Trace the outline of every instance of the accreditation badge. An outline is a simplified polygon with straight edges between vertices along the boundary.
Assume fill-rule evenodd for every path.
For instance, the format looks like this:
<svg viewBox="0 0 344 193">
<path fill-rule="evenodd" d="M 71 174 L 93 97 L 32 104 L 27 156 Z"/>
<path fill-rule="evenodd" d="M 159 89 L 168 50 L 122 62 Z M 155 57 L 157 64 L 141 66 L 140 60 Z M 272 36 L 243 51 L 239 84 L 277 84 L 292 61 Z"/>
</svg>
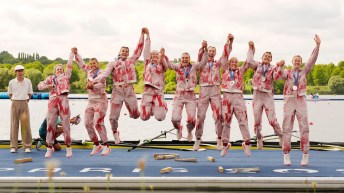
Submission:
<svg viewBox="0 0 344 193">
<path fill-rule="evenodd" d="M 230 81 L 230 85 L 234 85 L 235 82 L 234 81 Z"/>
<path fill-rule="evenodd" d="M 185 81 L 185 83 L 188 83 L 188 78 L 186 78 Z"/>
<path fill-rule="evenodd" d="M 294 85 L 293 88 L 294 92 L 295 91 L 297 90 L 297 86 Z"/>
<path fill-rule="evenodd" d="M 262 76 L 261 79 L 261 81 L 266 81 L 266 77 L 264 76 Z"/>
</svg>

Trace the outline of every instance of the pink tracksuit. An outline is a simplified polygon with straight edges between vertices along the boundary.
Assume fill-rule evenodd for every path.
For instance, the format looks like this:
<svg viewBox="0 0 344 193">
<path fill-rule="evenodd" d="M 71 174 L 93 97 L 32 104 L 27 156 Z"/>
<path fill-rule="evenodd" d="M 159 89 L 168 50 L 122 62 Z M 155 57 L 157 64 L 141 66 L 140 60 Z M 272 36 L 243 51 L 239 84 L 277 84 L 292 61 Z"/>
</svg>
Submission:
<svg viewBox="0 0 344 193">
<path fill-rule="evenodd" d="M 234 114 L 238 120 L 239 126 L 241 132 L 246 145 L 250 145 L 250 135 L 248 126 L 247 111 L 246 105 L 243 96 L 244 83 L 243 80 L 245 72 L 249 69 L 248 64 L 245 62 L 238 70 L 232 71 L 227 67 L 222 75 L 222 79 L 221 90 L 223 91 L 222 106 L 223 129 L 222 132 L 222 143 L 229 143 L 230 139 L 230 133 L 231 127 L 230 127 L 233 115 Z"/>
<path fill-rule="evenodd" d="M 70 112 L 68 96 L 70 87 L 70 79 L 72 71 L 72 66 L 74 54 L 72 52 L 69 57 L 68 64 L 67 62 L 65 73 L 58 76 L 52 75 L 48 77 L 43 81 L 38 84 L 38 90 L 48 89 L 48 85 L 54 85 L 54 88 L 50 89 L 49 94 L 48 110 L 46 118 L 47 120 L 47 132 L 46 141 L 49 147 L 54 144 L 56 125 L 57 120 L 60 115 L 62 125 L 64 130 L 63 129 L 64 140 L 67 146 L 71 146 L 70 125 Z"/>
<path fill-rule="evenodd" d="M 194 129 L 196 122 L 196 111 L 197 105 L 195 93 L 194 91 L 197 84 L 197 80 L 196 73 L 200 68 L 200 67 L 205 65 L 207 61 L 208 55 L 203 53 L 202 61 L 193 64 L 186 67 L 183 67 L 179 64 L 168 63 L 169 68 L 176 71 L 176 83 L 177 81 L 176 92 L 174 98 L 172 113 L 172 122 L 175 128 L 180 128 L 182 116 L 182 111 L 185 104 L 187 116 L 187 122 L 186 126 L 189 133 Z M 167 62 L 164 59 L 163 62 Z"/>
<path fill-rule="evenodd" d="M 98 137 L 95 131 L 96 129 L 100 138 L 103 143 L 107 143 L 108 141 L 106 129 L 104 124 L 104 120 L 108 106 L 107 98 L 106 93 L 106 78 L 105 78 L 93 86 L 93 89 L 87 89 L 88 95 L 89 95 L 88 104 L 85 111 L 85 126 L 91 141 L 95 143 L 99 143 Z M 78 53 L 76 56 L 76 60 L 80 68 L 86 71 L 88 77 L 87 81 L 92 81 L 103 72 L 98 68 L 95 72 L 90 66 L 86 66 L 81 56 Z"/>
<path fill-rule="evenodd" d="M 303 153 L 307 154 L 309 150 L 309 135 L 308 116 L 306 98 L 306 94 L 307 76 L 313 67 L 317 59 L 319 51 L 319 45 L 317 45 L 313 51 L 310 58 L 306 64 L 304 69 L 301 69 L 296 72 L 293 70 L 284 70 L 282 77 L 285 81 L 284 90 L 284 116 L 282 128 L 283 128 L 283 147 L 284 153 L 289 153 L 291 149 L 291 139 L 295 116 L 298 120 L 299 124 L 300 138 L 301 138 L 300 147 Z"/>
<path fill-rule="evenodd" d="M 145 64 L 143 77 L 144 81 L 144 91 L 142 96 L 141 107 L 141 113 L 140 118 L 145 121 L 149 119 L 151 115 L 154 115 L 157 120 L 161 121 L 165 119 L 167 111 L 167 105 L 165 101 L 164 94 L 164 83 L 165 75 L 167 68 L 166 63 L 160 62 L 157 64 L 153 64 L 151 60 L 151 41 L 149 37 L 147 37 L 143 55 Z"/>
<path fill-rule="evenodd" d="M 221 81 L 220 74 L 220 69 L 226 62 L 232 49 L 231 43 L 225 43 L 223 53 L 219 61 L 208 61 L 205 65 L 200 68 L 200 92 L 199 96 L 198 103 L 196 130 L 195 135 L 197 139 L 201 139 L 203 133 L 204 121 L 206 117 L 206 112 L 210 102 L 213 113 L 213 118 L 215 122 L 215 130 L 218 138 L 221 138 L 222 132 L 221 107 L 221 95 L 219 86 Z"/>
<path fill-rule="evenodd" d="M 254 70 L 254 74 L 252 82 L 253 87 L 254 91 L 253 96 L 253 100 L 254 126 L 254 131 L 256 134 L 258 139 L 263 139 L 261 121 L 262 123 L 262 115 L 264 108 L 266 113 L 268 120 L 270 124 L 273 128 L 275 133 L 280 137 L 282 137 L 282 130 L 277 120 L 275 110 L 273 94 L 273 81 L 279 79 L 282 73 L 283 67 L 279 67 L 274 65 L 268 64 L 263 64 L 253 60 L 255 50 L 249 49 L 247 56 L 247 61 L 250 67 Z M 265 74 L 265 79 L 264 81 L 263 74 Z"/>
<path fill-rule="evenodd" d="M 132 56 L 124 61 L 120 59 L 116 59 L 108 64 L 106 68 L 103 73 L 99 74 L 93 81 L 93 83 L 97 83 L 105 78 L 110 74 L 112 74 L 113 82 L 113 86 L 110 103 L 110 122 L 113 133 L 116 133 L 118 128 L 118 121 L 123 103 L 124 102 L 129 112 L 130 117 L 136 119 L 141 115 L 138 109 L 137 98 L 134 89 L 133 85 L 136 81 L 135 63 L 138 60 L 142 53 L 144 42 L 144 37 L 145 36 L 141 35 L 139 42 Z"/>
</svg>

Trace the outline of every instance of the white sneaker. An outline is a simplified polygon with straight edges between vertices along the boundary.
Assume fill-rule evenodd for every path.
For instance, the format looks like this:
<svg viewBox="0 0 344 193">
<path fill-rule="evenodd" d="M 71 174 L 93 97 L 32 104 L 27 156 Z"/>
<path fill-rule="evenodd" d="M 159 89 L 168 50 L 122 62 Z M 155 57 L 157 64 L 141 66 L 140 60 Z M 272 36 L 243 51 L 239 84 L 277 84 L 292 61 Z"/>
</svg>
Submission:
<svg viewBox="0 0 344 193">
<path fill-rule="evenodd" d="M 118 130 L 115 134 L 114 132 L 113 135 L 115 140 L 115 144 L 119 144 L 120 142 L 120 137 L 119 136 L 120 134 Z"/>
<path fill-rule="evenodd" d="M 16 153 L 18 151 L 14 148 L 10 148 L 10 153 Z"/>
<path fill-rule="evenodd" d="M 180 140 L 182 137 L 182 128 L 183 128 L 181 124 L 178 129 L 177 127 L 177 135 L 176 133 L 177 140 Z"/>
<path fill-rule="evenodd" d="M 92 156 L 96 154 L 102 149 L 103 149 L 103 146 L 101 145 L 95 146 L 97 145 L 93 145 L 93 148 L 91 154 L 90 152 L 90 156 Z"/>
<path fill-rule="evenodd" d="M 303 154 L 303 155 L 301 162 L 302 167 L 303 166 L 307 166 L 309 162 L 309 154 L 307 153 L 308 154 Z"/>
<path fill-rule="evenodd" d="M 258 150 L 262 150 L 263 148 L 263 140 L 262 139 L 258 139 L 257 144 L 257 148 Z"/>
<path fill-rule="evenodd" d="M 242 146 L 247 157 L 248 155 L 248 158 L 251 154 L 251 149 L 250 151 L 251 145 L 246 145 L 244 141 L 242 144 Z"/>
<path fill-rule="evenodd" d="M 200 148 L 201 140 L 199 140 L 197 139 L 194 144 L 193 146 L 193 150 L 196 151 Z"/>
<path fill-rule="evenodd" d="M 29 148 L 25 148 L 25 153 L 31 153 L 31 149 Z"/>
<path fill-rule="evenodd" d="M 52 155 L 54 151 L 54 148 L 49 148 L 48 146 L 45 156 L 45 158 L 50 158 Z"/>
<path fill-rule="evenodd" d="M 229 142 L 227 146 L 223 146 L 223 147 L 220 154 L 222 158 L 223 157 L 226 156 L 230 147 L 231 147 L 231 145 Z"/>
<path fill-rule="evenodd" d="M 191 131 L 188 131 L 187 137 L 187 141 L 190 142 L 193 140 L 193 136 Z"/>
<path fill-rule="evenodd" d="M 109 154 L 111 152 L 111 148 L 110 148 L 107 146 L 103 146 L 103 150 L 102 151 L 101 156 L 105 156 Z"/>
<path fill-rule="evenodd" d="M 72 156 L 72 148 L 70 147 L 66 147 L 66 152 L 67 150 L 66 156 L 67 158 L 71 158 Z"/>
<path fill-rule="evenodd" d="M 290 155 L 291 154 L 287 153 L 285 154 L 284 155 L 284 165 L 289 166 L 291 165 Z"/>
<path fill-rule="evenodd" d="M 217 150 L 222 150 L 223 148 L 222 140 L 217 138 L 217 145 L 216 146 Z"/>
</svg>

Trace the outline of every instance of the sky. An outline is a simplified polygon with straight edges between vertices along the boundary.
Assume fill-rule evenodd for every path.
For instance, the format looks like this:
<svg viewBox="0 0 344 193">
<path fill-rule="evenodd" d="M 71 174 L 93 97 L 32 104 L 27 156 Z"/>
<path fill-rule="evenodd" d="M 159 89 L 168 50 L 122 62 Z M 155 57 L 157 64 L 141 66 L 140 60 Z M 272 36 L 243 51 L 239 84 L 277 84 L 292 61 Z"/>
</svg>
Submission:
<svg viewBox="0 0 344 193">
<path fill-rule="evenodd" d="M 183 52 L 190 52 L 192 60 L 196 60 L 198 50 L 201 46 L 201 41 L 206 40 L 208 44 L 217 48 L 217 59 L 221 56 L 223 47 L 230 32 L 234 35 L 233 51 L 230 55 L 236 57 L 241 61 L 245 60 L 248 47 L 248 41 L 254 41 L 256 49 L 255 58 L 258 62 L 265 51 L 271 51 L 273 55 L 273 63 L 283 59 L 289 65 L 293 56 L 297 54 L 302 55 L 304 62 L 309 58 L 312 51 L 315 46 L 314 35 L 318 34 L 322 40 L 317 64 L 336 64 L 344 59 L 344 1 L 340 0 L 124 0 L 0 0 L 0 51 L 6 50 L 16 57 L 19 52 L 32 53 L 38 53 L 51 59 L 59 57 L 67 59 L 71 48 L 76 47 L 84 58 L 96 57 L 100 61 L 111 61 L 116 57 L 121 46 L 129 46 L 131 53 L 135 48 L 139 39 L 142 27 L 147 27 L 150 32 L 152 44 L 151 48 L 157 50 L 164 47 L 169 58 L 179 58 Z"/>
</svg>

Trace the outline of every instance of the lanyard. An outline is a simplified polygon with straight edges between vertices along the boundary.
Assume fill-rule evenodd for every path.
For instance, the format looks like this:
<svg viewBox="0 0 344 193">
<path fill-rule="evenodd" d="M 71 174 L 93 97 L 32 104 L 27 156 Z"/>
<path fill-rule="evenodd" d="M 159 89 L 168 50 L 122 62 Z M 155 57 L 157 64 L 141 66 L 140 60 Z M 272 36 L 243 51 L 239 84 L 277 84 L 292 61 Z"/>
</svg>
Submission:
<svg viewBox="0 0 344 193">
<path fill-rule="evenodd" d="M 150 67 L 153 68 L 151 67 L 156 67 L 157 65 L 158 64 L 150 63 Z"/>
<path fill-rule="evenodd" d="M 231 81 L 234 81 L 235 76 L 234 75 L 235 71 L 231 70 L 230 71 L 230 77 Z"/>
<path fill-rule="evenodd" d="M 265 71 L 264 70 L 264 65 L 262 63 L 262 74 L 265 78 L 265 74 L 269 69 L 270 65 L 268 66 L 267 67 Z"/>
<path fill-rule="evenodd" d="M 53 85 L 56 86 L 58 84 L 56 82 L 57 76 L 54 76 L 53 81 Z"/>
<path fill-rule="evenodd" d="M 294 79 L 294 86 L 297 86 L 298 85 L 299 75 L 300 71 L 298 69 L 297 74 L 297 75 L 293 72 L 295 71 L 292 71 Z"/>
<path fill-rule="evenodd" d="M 99 67 L 95 73 L 93 73 L 92 77 L 93 79 L 96 78 L 100 70 Z"/>
<path fill-rule="evenodd" d="M 209 62 L 208 68 L 209 66 L 210 70 L 213 66 L 214 62 Z"/>
<path fill-rule="evenodd" d="M 191 66 L 190 64 L 187 69 L 186 71 L 186 67 L 183 67 L 182 69 L 186 78 L 188 78 L 189 72 L 190 74 Z"/>
</svg>

